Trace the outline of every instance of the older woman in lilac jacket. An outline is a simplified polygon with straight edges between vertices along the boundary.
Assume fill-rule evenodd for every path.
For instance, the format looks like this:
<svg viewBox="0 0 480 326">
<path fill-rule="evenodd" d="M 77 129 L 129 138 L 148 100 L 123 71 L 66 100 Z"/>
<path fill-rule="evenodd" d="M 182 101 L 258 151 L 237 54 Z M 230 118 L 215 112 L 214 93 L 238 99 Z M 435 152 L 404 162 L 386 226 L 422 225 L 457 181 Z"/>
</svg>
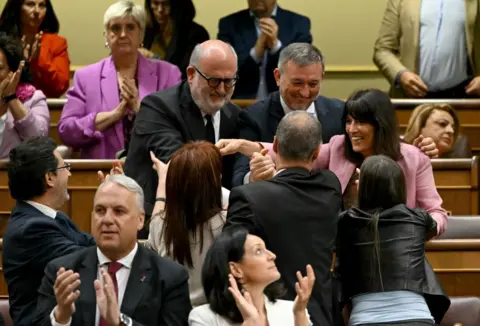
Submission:
<svg viewBox="0 0 480 326">
<path fill-rule="evenodd" d="M 23 60 L 22 47 L 20 43 L 4 33 L 0 33 L 0 142 L 0 159 L 7 158 L 11 149 L 28 138 L 48 135 L 49 129 L 50 118 L 45 95 L 31 84 L 32 79 L 28 68 Z"/>
<path fill-rule="evenodd" d="M 142 6 L 129 1 L 119 1 L 108 8 L 104 17 L 104 23 L 107 46 L 111 51 L 111 56 L 96 63 L 78 70 L 75 74 L 73 87 L 67 92 L 67 102 L 64 106 L 58 128 L 60 137 L 64 144 L 80 150 L 82 159 L 110 159 L 115 158 L 117 152 L 128 148 L 133 123 L 140 106 L 140 101 L 148 94 L 171 87 L 180 82 L 181 74 L 177 67 L 164 61 L 146 59 L 138 52 L 145 29 L 145 13 Z"/>
</svg>

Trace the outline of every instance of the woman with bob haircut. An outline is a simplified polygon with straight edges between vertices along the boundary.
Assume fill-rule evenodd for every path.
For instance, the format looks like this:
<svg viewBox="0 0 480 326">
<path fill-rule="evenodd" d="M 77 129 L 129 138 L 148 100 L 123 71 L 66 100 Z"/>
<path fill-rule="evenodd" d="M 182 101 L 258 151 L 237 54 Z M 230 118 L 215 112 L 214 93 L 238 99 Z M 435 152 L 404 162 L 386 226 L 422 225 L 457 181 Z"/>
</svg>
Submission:
<svg viewBox="0 0 480 326">
<path fill-rule="evenodd" d="M 209 303 L 193 309 L 189 316 L 189 326 L 231 326 L 235 325 L 252 326 L 272 325 L 279 326 L 306 326 L 311 324 L 306 307 L 309 300 L 315 279 L 313 269 L 309 264 L 306 268 L 307 276 L 303 277 L 301 273 L 297 272 L 298 281 L 296 285 L 297 296 L 294 301 L 279 300 L 284 291 L 281 285 L 277 282 L 280 278 L 280 274 L 275 264 L 276 255 L 267 249 L 262 239 L 249 233 L 243 227 L 234 227 L 226 230 L 215 239 L 206 256 L 202 271 L 202 284 Z"/>
<path fill-rule="evenodd" d="M 194 22 L 196 11 L 192 0 L 145 0 L 145 9 L 147 16 L 147 23 L 145 35 L 143 43 L 144 48 L 140 50 L 142 54 L 149 58 L 158 58 L 169 62 L 179 67 L 183 78 L 186 78 L 186 68 L 188 67 L 191 55 L 195 46 L 205 41 L 209 40 L 209 35 L 204 27 Z"/>
<path fill-rule="evenodd" d="M 15 38 L 23 43 L 23 55 L 30 64 L 31 71 L 33 76 L 33 85 L 44 93 L 49 98 L 57 98 L 64 94 L 69 86 L 70 78 L 70 62 L 67 47 L 67 40 L 58 35 L 59 29 L 59 23 L 50 0 L 8 0 L 4 7 L 0 17 L 0 30 Z"/>
<path fill-rule="evenodd" d="M 126 0 L 120 0 L 111 5 L 106 11 L 104 17 L 104 25 L 106 41 L 106 45 L 111 51 L 111 56 L 76 71 L 72 87 L 67 93 L 67 102 L 63 108 L 61 117 L 58 125 L 59 135 L 65 145 L 80 150 L 81 159 L 112 159 L 125 156 L 128 148 L 135 117 L 140 107 L 140 102 L 147 95 L 174 86 L 180 81 L 181 75 L 177 67 L 165 61 L 147 59 L 140 54 L 138 50 L 141 44 L 145 29 L 145 12 L 142 6 Z"/>
<path fill-rule="evenodd" d="M 442 200 L 436 189 L 430 159 L 420 149 L 416 147 L 423 137 L 419 137 L 412 145 L 402 142 L 399 135 L 395 109 L 387 94 L 377 89 L 368 89 L 354 92 L 346 102 L 342 120 L 345 127 L 344 135 L 333 136 L 328 143 L 321 145 L 320 152 L 313 165 L 313 170 L 328 169 L 335 173 L 341 184 L 345 208 L 355 206 L 357 199 L 357 188 L 355 184 L 358 177 L 357 170 L 366 158 L 373 155 L 385 155 L 397 162 L 403 171 L 406 179 L 407 193 L 406 205 L 411 208 L 419 207 L 424 209 L 437 221 L 438 236 L 445 231 L 447 224 L 447 212 L 441 207 Z M 275 161 L 275 155 L 271 143 L 258 143 L 245 140 L 226 140 L 218 144 L 223 156 L 239 151 L 243 154 L 250 157 L 254 152 L 259 152 L 264 148 L 268 148 L 270 157 Z"/>
<path fill-rule="evenodd" d="M 413 111 L 410 117 L 404 136 L 404 141 L 410 144 L 421 134 L 426 137 L 431 137 L 434 141 L 438 149 L 440 158 L 471 158 L 472 154 L 467 137 L 459 134 L 460 124 L 457 114 L 453 107 L 448 104 L 423 104 L 416 107 Z"/>
<path fill-rule="evenodd" d="M 207 303 L 201 283 L 201 269 L 206 253 L 214 240 L 221 232 L 226 219 L 226 212 L 222 204 L 221 170 L 222 172 L 221 154 L 214 144 L 204 141 L 199 141 L 186 144 L 173 154 L 168 166 L 168 172 L 165 164 L 152 156 L 158 174 L 159 180 L 155 205 L 150 223 L 148 239 L 145 244 L 162 256 L 167 256 L 185 266 L 189 272 L 189 287 L 192 307 Z"/>
<path fill-rule="evenodd" d="M 407 198 L 407 188 L 403 171 L 395 161 L 384 155 L 374 155 L 366 158 L 361 165 L 358 195 L 358 207 L 351 208 L 340 215 L 338 227 L 336 250 L 336 271 L 342 285 L 343 300 L 351 307 L 350 318 L 348 322 L 350 326 L 379 326 L 383 325 L 410 326 L 422 326 L 439 324 L 449 307 L 450 302 L 428 261 L 425 254 L 425 243 L 437 234 L 436 221 L 422 209 L 412 209 L 406 206 Z"/>
<path fill-rule="evenodd" d="M 29 71 L 28 62 L 25 62 L 22 53 L 22 47 L 20 42 L 3 32 L 0 32 L 0 159 L 8 158 L 11 149 L 26 140 L 34 137 L 47 136 L 49 131 L 50 116 L 45 96 L 42 91 L 36 89 L 32 84 L 32 79 Z"/>
</svg>

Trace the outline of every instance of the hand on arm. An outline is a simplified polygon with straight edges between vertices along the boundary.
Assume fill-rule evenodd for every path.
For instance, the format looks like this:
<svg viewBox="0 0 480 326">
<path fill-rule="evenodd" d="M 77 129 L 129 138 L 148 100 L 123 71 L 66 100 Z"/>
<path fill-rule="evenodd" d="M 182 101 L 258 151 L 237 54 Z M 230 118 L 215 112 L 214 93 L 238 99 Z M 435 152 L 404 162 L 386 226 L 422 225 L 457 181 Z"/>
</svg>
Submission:
<svg viewBox="0 0 480 326">
<path fill-rule="evenodd" d="M 259 152 L 253 153 L 252 157 L 250 161 L 250 177 L 249 181 L 253 182 L 261 180 L 266 180 L 270 179 L 274 177 L 276 173 L 275 164 L 272 159 L 268 153 L 268 149 L 263 149 Z"/>
<path fill-rule="evenodd" d="M 424 137 L 423 135 L 419 135 L 413 142 L 413 145 L 420 149 L 424 154 L 431 158 L 437 158 L 439 153 L 437 147 L 435 143 L 431 137 Z"/>
<path fill-rule="evenodd" d="M 217 148 L 219 149 L 222 156 L 234 154 L 236 153 L 240 153 L 246 156 L 250 157 L 256 152 L 260 152 L 264 147 L 259 143 L 241 139 L 220 139 L 216 144 Z"/>
</svg>

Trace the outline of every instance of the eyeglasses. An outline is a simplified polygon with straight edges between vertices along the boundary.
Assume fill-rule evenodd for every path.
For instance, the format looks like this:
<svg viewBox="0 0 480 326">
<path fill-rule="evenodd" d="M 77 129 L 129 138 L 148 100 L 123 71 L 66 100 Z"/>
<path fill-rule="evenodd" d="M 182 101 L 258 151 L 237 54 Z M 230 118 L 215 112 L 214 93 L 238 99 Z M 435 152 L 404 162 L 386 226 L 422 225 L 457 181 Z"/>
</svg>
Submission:
<svg viewBox="0 0 480 326">
<path fill-rule="evenodd" d="M 193 68 L 206 80 L 210 88 L 216 89 L 223 81 L 223 83 L 226 88 L 230 88 L 234 87 L 238 80 L 238 76 L 233 78 L 224 78 L 208 77 L 201 72 L 197 67 Z"/>
<path fill-rule="evenodd" d="M 56 170 L 65 169 L 68 171 L 72 170 L 71 169 L 71 164 L 69 163 L 65 163 L 65 165 L 57 168 Z"/>
</svg>

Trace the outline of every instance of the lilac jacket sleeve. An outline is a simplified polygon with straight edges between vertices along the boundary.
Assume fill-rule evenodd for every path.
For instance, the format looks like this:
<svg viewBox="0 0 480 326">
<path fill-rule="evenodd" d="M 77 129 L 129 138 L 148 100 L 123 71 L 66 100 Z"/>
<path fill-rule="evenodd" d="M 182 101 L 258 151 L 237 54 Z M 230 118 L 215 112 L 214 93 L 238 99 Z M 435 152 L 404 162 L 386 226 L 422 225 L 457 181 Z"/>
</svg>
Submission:
<svg viewBox="0 0 480 326">
<path fill-rule="evenodd" d="M 29 111 L 27 115 L 22 119 L 14 121 L 14 127 L 17 132 L 22 140 L 34 137 L 47 136 L 49 132 L 50 116 L 47 104 L 45 95 L 40 91 L 36 91 L 32 98 L 25 102 L 24 105 L 27 109 Z"/>
<path fill-rule="evenodd" d="M 447 226 L 448 218 L 447 212 L 441 207 L 443 202 L 437 191 L 434 179 L 433 171 L 430 159 L 425 155 L 419 155 L 419 161 L 416 173 L 416 198 L 418 207 L 422 208 L 428 212 L 437 223 L 437 236 L 445 232 Z"/>
<path fill-rule="evenodd" d="M 103 139 L 103 133 L 99 131 L 95 130 L 95 120 L 98 110 L 87 110 L 87 94 L 86 94 L 81 76 L 75 73 L 74 80 L 74 84 L 72 88 L 67 91 L 67 101 L 62 110 L 62 114 L 58 126 L 59 136 L 65 145 L 75 147 L 82 147 Z"/>
</svg>

